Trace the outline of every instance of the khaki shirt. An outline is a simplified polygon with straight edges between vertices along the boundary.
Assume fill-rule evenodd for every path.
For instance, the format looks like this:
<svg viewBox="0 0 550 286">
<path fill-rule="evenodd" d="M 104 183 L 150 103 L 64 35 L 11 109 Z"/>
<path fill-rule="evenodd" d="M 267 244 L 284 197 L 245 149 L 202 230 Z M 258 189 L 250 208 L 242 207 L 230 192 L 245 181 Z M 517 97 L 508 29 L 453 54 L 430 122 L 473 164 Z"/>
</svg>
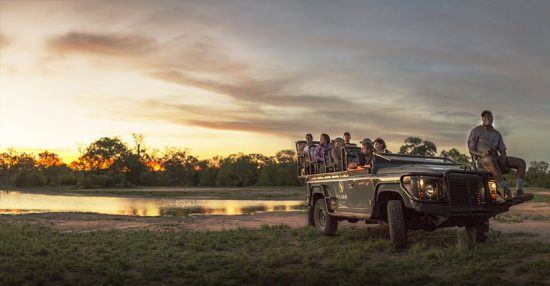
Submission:
<svg viewBox="0 0 550 286">
<path fill-rule="evenodd" d="M 501 136 L 500 132 L 493 127 L 489 128 L 485 128 L 483 125 L 479 125 L 471 130 L 467 143 L 469 149 L 475 151 L 484 152 L 490 150 L 498 150 L 501 155 L 506 149 L 506 147 Z"/>
</svg>

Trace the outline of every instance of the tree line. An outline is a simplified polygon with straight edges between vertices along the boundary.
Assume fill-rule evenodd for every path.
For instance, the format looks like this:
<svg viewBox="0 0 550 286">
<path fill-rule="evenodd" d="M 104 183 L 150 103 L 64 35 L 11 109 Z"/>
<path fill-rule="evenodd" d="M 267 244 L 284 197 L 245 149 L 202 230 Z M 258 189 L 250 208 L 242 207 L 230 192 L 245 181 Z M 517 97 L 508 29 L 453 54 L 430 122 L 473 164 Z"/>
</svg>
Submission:
<svg viewBox="0 0 550 286">
<path fill-rule="evenodd" d="M 45 151 L 37 155 L 17 152 L 11 149 L 0 154 L 0 186 L 4 188 L 11 187 L 68 186 L 77 186 L 83 188 L 119 187 L 140 186 L 200 186 L 237 187 L 260 186 L 297 186 L 301 184 L 296 175 L 296 153 L 290 149 L 277 152 L 273 157 L 260 154 L 233 154 L 225 157 L 219 156 L 201 160 L 184 149 L 169 148 L 161 152 L 157 150 L 148 150 L 143 143 L 143 136 L 134 134 L 132 144 L 128 144 L 116 137 L 102 137 L 80 150 L 80 157 L 69 164 L 64 163 L 57 154 Z M 412 155 L 437 156 L 437 148 L 434 143 L 417 137 L 408 137 L 398 153 Z M 526 174 L 526 183 L 530 186 L 550 188 L 550 175 L 547 162 L 532 162 Z M 450 158 L 468 167 L 470 163 L 469 157 L 453 147 L 453 149 L 440 151 L 439 156 Z"/>
<path fill-rule="evenodd" d="M 200 160 L 185 149 L 169 148 L 161 152 L 144 148 L 142 135 L 134 135 L 134 141 L 132 146 L 116 137 L 106 137 L 98 139 L 81 150 L 79 158 L 69 164 L 64 163 L 57 154 L 45 151 L 37 155 L 17 152 L 11 149 L 0 154 L 0 183 L 4 188 L 12 186 L 21 187 L 53 186 L 70 185 L 87 188 L 144 186 L 214 186 L 233 187 L 262 186 L 295 186 L 301 184 L 296 177 L 295 154 L 292 150 L 282 150 L 272 157 L 259 154 L 233 154 L 225 157 L 217 156 L 210 159 Z"/>
</svg>

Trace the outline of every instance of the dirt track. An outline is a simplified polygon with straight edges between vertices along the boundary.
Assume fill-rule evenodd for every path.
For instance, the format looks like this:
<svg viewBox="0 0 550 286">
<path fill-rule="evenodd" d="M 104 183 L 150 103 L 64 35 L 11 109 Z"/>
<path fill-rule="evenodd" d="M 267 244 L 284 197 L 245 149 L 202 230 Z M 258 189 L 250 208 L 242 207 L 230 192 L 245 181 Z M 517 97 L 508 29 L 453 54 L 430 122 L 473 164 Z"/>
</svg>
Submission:
<svg viewBox="0 0 550 286">
<path fill-rule="evenodd" d="M 258 228 L 264 225 L 276 225 L 283 224 L 293 227 L 302 227 L 306 225 L 305 212 L 274 212 L 256 213 L 249 215 L 219 216 L 164 217 L 138 217 L 118 216 L 78 213 L 56 213 L 34 214 L 15 216 L 0 216 L 1 220 L 16 222 L 26 222 L 50 225 L 62 232 L 70 232 L 75 231 L 80 232 L 117 229 L 122 230 L 139 230 L 168 231 L 180 229 L 185 229 L 201 231 L 217 231 L 241 228 Z M 507 232 L 527 232 L 537 234 L 546 240 L 550 240 L 550 205 L 545 203 L 527 203 L 512 208 L 506 215 L 515 219 L 510 222 L 504 222 L 500 219 L 491 221 L 491 228 L 498 231 Z M 339 225 L 345 228 L 350 227 L 361 228 L 374 226 L 361 223 L 352 224 L 347 222 L 343 222 Z M 538 219 L 531 221 L 533 217 Z"/>
</svg>

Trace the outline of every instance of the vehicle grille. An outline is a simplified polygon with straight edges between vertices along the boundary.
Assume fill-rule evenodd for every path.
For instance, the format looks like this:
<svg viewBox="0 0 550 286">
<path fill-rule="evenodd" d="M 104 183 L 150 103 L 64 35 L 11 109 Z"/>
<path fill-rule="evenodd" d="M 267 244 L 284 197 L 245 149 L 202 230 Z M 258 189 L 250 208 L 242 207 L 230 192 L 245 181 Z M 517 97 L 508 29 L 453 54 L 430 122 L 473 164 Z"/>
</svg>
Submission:
<svg viewBox="0 0 550 286">
<path fill-rule="evenodd" d="M 447 177 L 447 186 L 449 201 L 452 210 L 480 210 L 486 207 L 486 198 L 484 194 L 483 182 L 481 177 L 475 175 L 455 173 L 457 174 L 450 173 Z"/>
</svg>

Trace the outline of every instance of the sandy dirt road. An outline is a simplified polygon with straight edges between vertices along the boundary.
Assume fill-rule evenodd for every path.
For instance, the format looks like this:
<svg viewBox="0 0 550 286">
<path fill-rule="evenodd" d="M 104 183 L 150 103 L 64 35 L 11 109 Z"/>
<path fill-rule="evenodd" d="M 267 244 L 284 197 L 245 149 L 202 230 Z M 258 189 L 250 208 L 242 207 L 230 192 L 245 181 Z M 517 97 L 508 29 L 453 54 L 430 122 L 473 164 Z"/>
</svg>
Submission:
<svg viewBox="0 0 550 286">
<path fill-rule="evenodd" d="M 121 230 L 137 230 L 170 231 L 185 229 L 196 231 L 217 231 L 244 228 L 258 228 L 264 225 L 278 225 L 283 224 L 293 227 L 301 227 L 306 226 L 305 211 L 294 211 L 292 212 L 263 212 L 246 215 L 221 216 L 211 215 L 201 215 L 186 217 L 137 217 L 104 215 L 83 213 L 54 213 L 32 214 L 12 216 L 0 216 L 0 220 L 11 222 L 25 222 L 49 225 L 62 232 L 82 232 L 108 230 L 116 229 Z M 542 239 L 550 241 L 550 204 L 544 203 L 526 203 L 514 207 L 504 216 L 514 218 L 508 221 L 504 219 L 491 219 L 491 229 L 507 233 L 516 232 L 526 232 L 537 234 Z M 376 225 L 367 225 L 361 222 L 353 224 L 343 221 L 339 226 L 343 228 L 357 228 L 376 227 Z"/>
</svg>

